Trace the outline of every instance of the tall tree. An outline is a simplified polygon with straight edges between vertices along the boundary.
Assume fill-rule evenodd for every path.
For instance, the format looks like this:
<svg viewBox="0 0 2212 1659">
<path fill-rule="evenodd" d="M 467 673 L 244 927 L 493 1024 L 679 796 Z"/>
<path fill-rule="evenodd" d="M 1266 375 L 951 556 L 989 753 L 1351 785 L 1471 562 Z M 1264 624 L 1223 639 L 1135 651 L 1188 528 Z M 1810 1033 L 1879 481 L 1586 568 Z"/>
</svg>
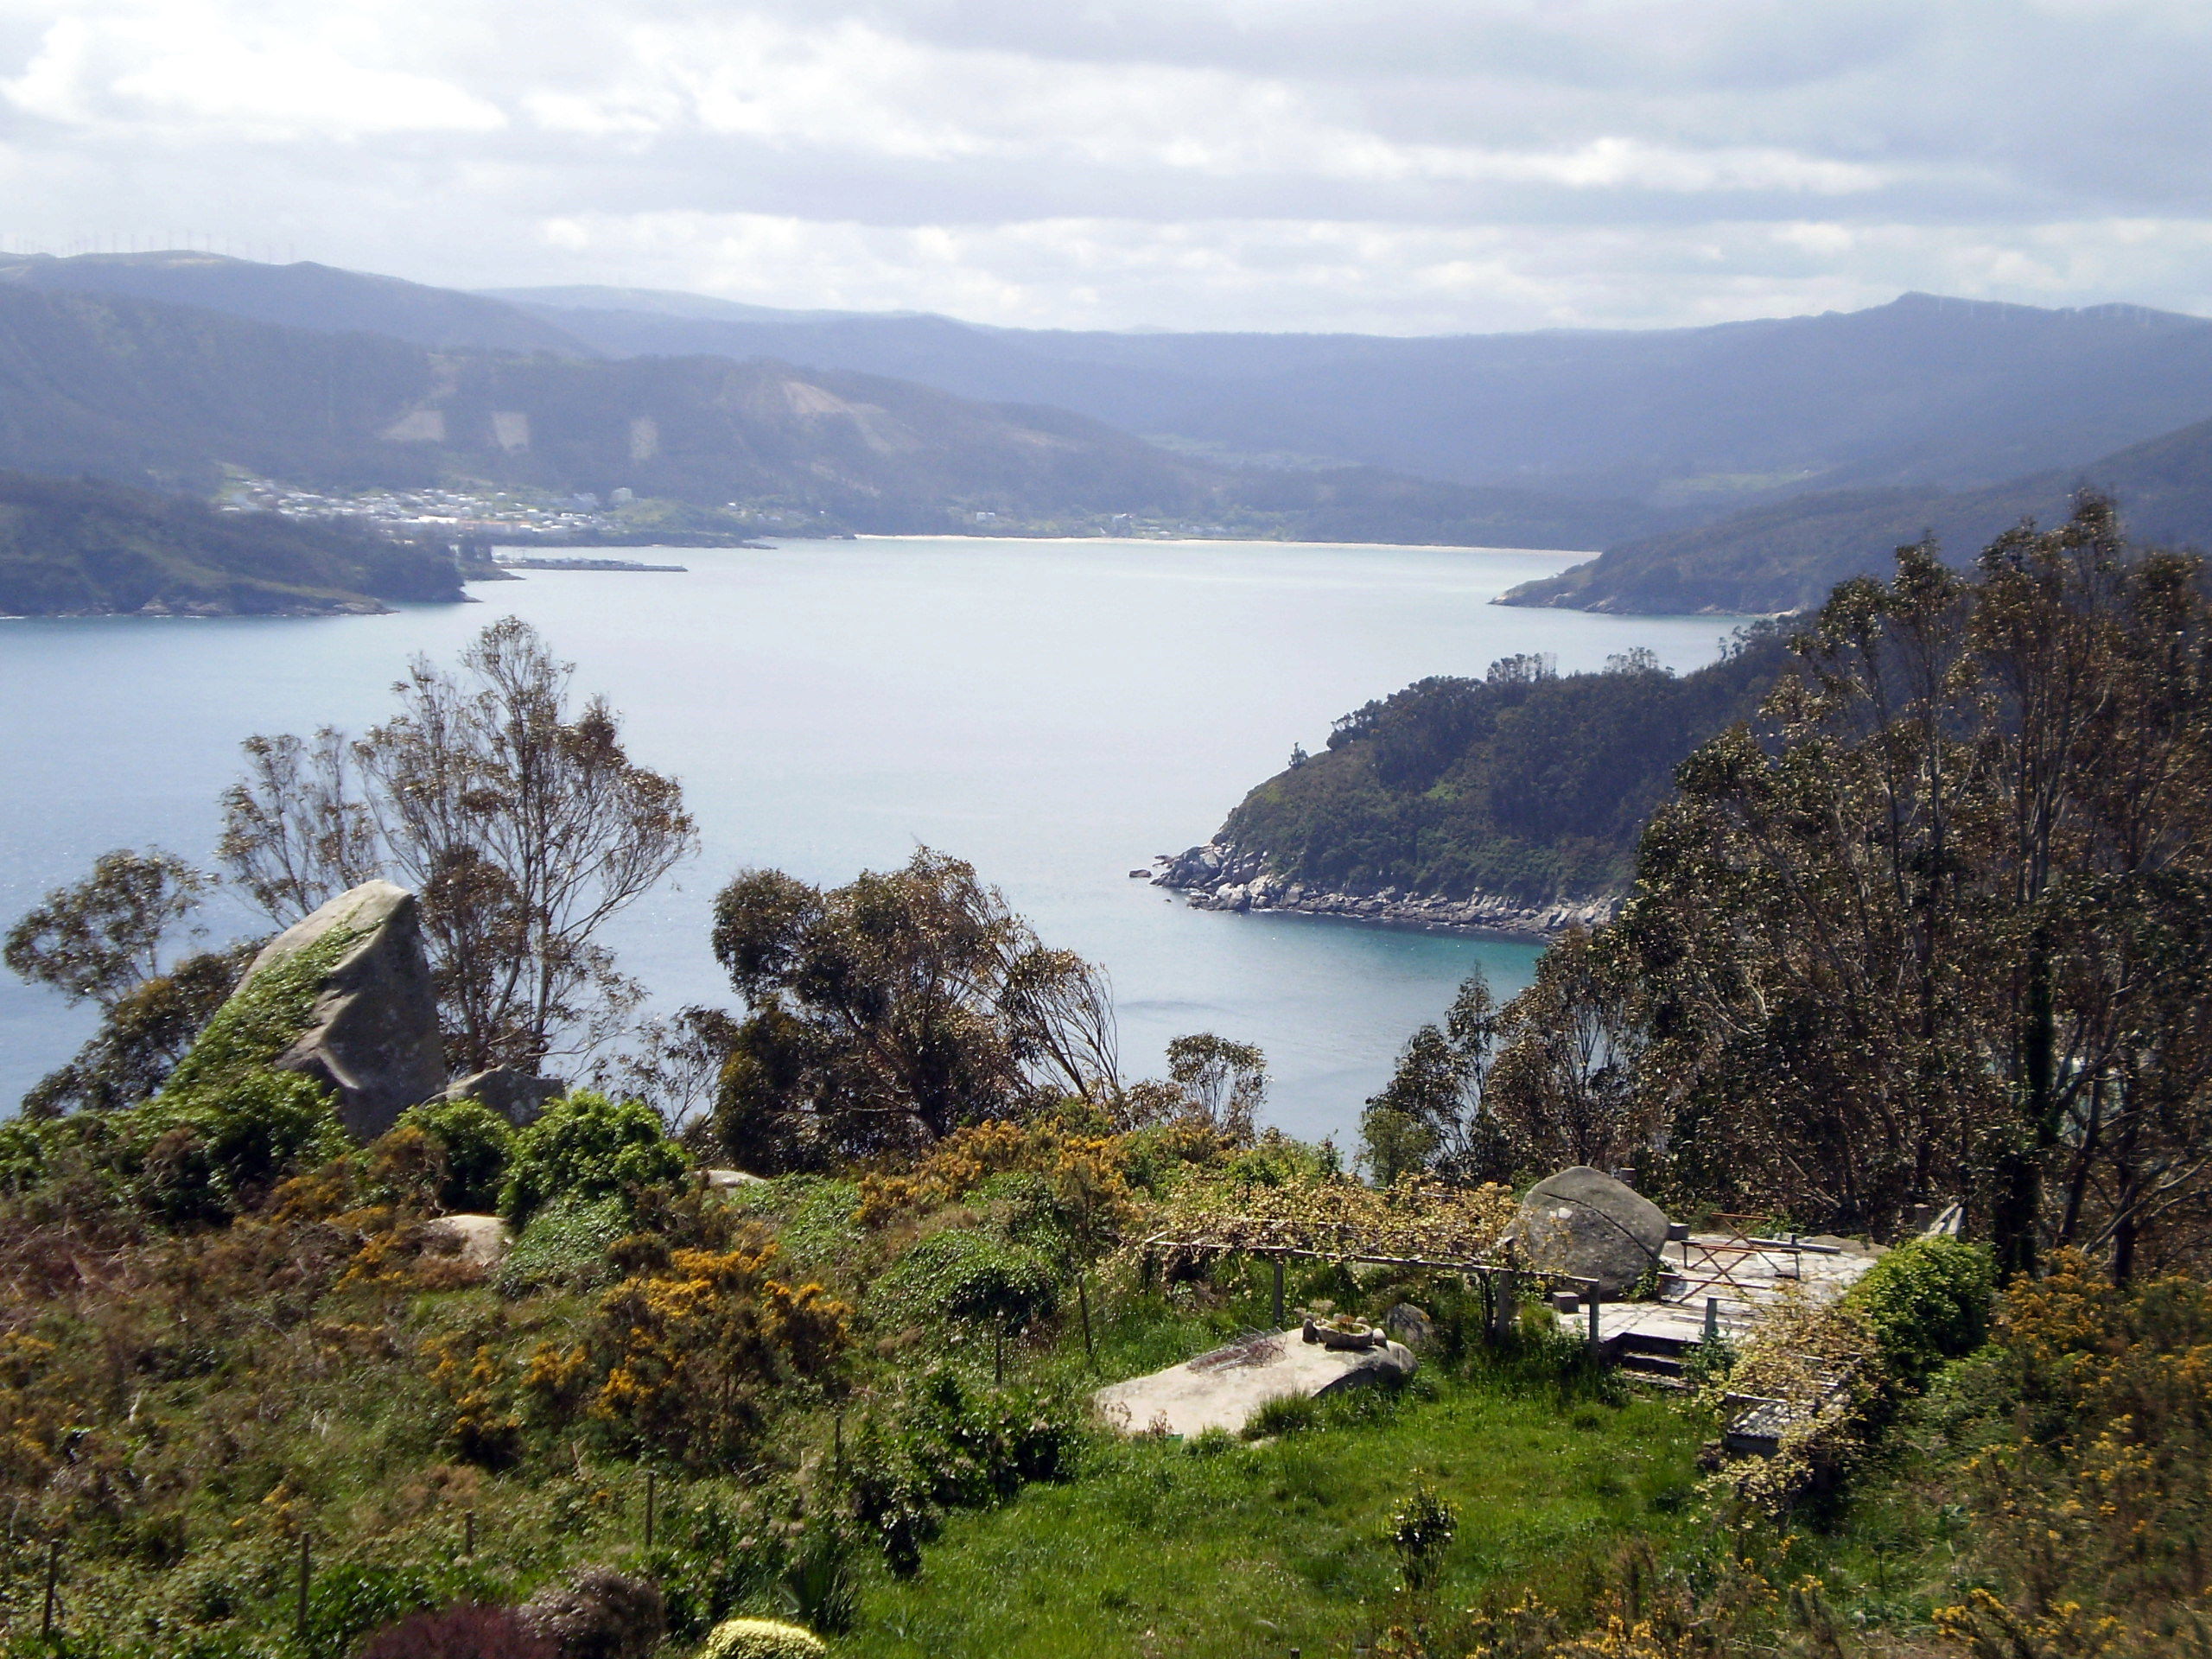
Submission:
<svg viewBox="0 0 2212 1659">
<path fill-rule="evenodd" d="M 618 718 L 601 697 L 571 707 L 572 664 L 558 661 L 530 625 L 511 617 L 487 626 L 463 653 L 459 675 L 418 658 L 396 687 L 397 715 L 356 741 L 324 730 L 310 743 L 291 736 L 249 741 L 249 774 L 226 794 L 222 856 L 245 889 L 282 925 L 371 874 L 386 874 L 418 892 L 450 1056 L 457 1068 L 540 1067 L 551 1054 L 586 1052 L 607 1039 L 639 998 L 599 936 L 607 923 L 697 849 L 697 834 L 676 780 L 632 762 L 623 747 Z"/>
<path fill-rule="evenodd" d="M 1116 1094 L 1111 1007 L 1102 977 L 1078 957 L 1045 947 L 1023 919 L 963 861 L 921 848 L 901 870 L 864 873 L 844 887 L 824 890 L 775 870 L 747 871 L 725 887 L 716 903 L 713 949 L 751 1011 L 737 1032 L 722 1077 L 718 1122 L 728 1152 L 750 1166 L 785 1166 L 925 1145 L 963 1123 L 1019 1114 L 1044 1101 L 1077 1095 L 1107 1103 Z"/>
<path fill-rule="evenodd" d="M 1641 1090 L 1663 1110 L 1676 1176 L 1707 1195 L 1832 1221 L 1885 1226 L 1911 1200 L 1965 1196 L 2014 1270 L 2050 1242 L 2100 1243 L 2125 1274 L 2144 1224 L 2204 1199 L 2209 1084 L 2201 988 L 2212 954 L 2212 626 L 2195 560 L 2126 547 L 2108 502 L 2086 496 L 2067 525 L 2001 537 L 1962 578 L 1923 546 L 1900 550 L 1896 580 L 1843 584 L 1796 645 L 1802 665 L 1769 699 L 1765 737 L 1741 727 L 1709 743 L 1680 769 L 1678 798 L 1646 834 L 1637 891 L 1615 932 L 1638 964 Z"/>
<path fill-rule="evenodd" d="M 103 1109 L 129 1105 L 152 1094 L 181 1058 L 201 1025 L 228 996 L 252 948 L 175 956 L 171 948 L 213 880 L 167 852 L 121 849 L 102 855 L 85 880 L 50 893 L 9 931 L 3 960 L 20 977 L 60 990 L 72 1002 L 92 1002 L 102 1014 L 99 1029 L 72 1060 L 39 1081 L 24 1098 L 23 1109 L 32 1116 L 53 1116 L 73 1105 Z"/>
<path fill-rule="evenodd" d="M 1402 1050 L 1389 1083 L 1367 1103 L 1361 1122 L 1363 1160 L 1376 1181 L 1386 1185 L 1421 1169 L 1453 1182 L 1469 1184 L 1510 1178 L 1519 1156 L 1486 1096 L 1499 1034 L 1499 1010 L 1480 969 L 1463 982 L 1443 1023 L 1419 1027 Z"/>
</svg>

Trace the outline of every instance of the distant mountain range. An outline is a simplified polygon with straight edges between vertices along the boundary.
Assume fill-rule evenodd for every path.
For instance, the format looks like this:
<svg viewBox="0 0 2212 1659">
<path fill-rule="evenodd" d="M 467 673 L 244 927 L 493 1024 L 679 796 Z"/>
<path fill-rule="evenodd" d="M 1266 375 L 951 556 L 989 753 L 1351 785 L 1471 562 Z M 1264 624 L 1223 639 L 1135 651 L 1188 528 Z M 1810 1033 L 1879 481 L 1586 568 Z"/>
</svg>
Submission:
<svg viewBox="0 0 2212 1659">
<path fill-rule="evenodd" d="M 764 315 L 631 290 L 501 290 L 532 315 L 609 355 L 684 352 L 777 358 L 920 380 L 965 396 L 1052 404 L 1215 453 L 1352 462 L 1456 482 L 1634 499 L 1654 510 L 1710 517 L 1786 493 L 1902 485 L 1966 488 L 2081 461 L 2212 415 L 2212 321 L 2127 306 L 2060 311 L 1910 295 L 1867 311 L 1664 331 L 1580 331 L 1407 339 L 1364 336 L 1076 333 L 984 328 L 933 316 Z"/>
<path fill-rule="evenodd" d="M 2142 531 L 2198 537 L 2205 446 L 2185 431 L 2212 415 L 2212 321 L 2118 305 L 2063 311 L 1910 296 L 1866 311 L 1687 329 L 1432 337 L 1076 332 L 995 328 L 925 315 L 773 310 L 694 295 L 591 286 L 465 293 L 312 264 L 268 266 L 198 253 L 0 259 L 0 464 L 202 486 L 226 464 L 336 486 L 455 478 L 602 492 L 619 485 L 703 505 L 771 499 L 838 529 L 1096 527 L 1123 513 L 1251 535 L 1611 550 L 1605 558 L 1516 600 L 1620 609 L 1782 609 L 1930 527 L 1972 543 L 2024 511 L 2049 515 L 2081 481 L 2113 485 Z"/>
<path fill-rule="evenodd" d="M 1478 489 L 1351 467 L 1289 474 L 1227 467 L 1165 450 L 1059 408 L 983 404 L 906 380 L 716 356 L 605 358 L 582 349 L 516 348 L 526 332 L 493 329 L 499 302 L 319 268 L 283 267 L 329 304 L 320 313 L 258 267 L 195 257 L 188 260 L 20 261 L 0 267 L 0 466 L 207 491 L 227 467 L 322 487 L 417 486 L 458 477 L 498 486 L 651 495 L 717 508 L 734 500 L 793 510 L 826 531 L 925 531 L 1133 515 L 1306 538 L 1595 547 L 1643 527 L 1649 517 L 1625 504 L 1556 499 L 1514 489 Z M 190 293 L 204 305 L 105 291 L 105 272 L 139 289 Z M 501 344 L 457 346 L 454 336 L 480 324 Z M 329 326 L 309 329 L 265 319 L 317 314 Z"/>
</svg>

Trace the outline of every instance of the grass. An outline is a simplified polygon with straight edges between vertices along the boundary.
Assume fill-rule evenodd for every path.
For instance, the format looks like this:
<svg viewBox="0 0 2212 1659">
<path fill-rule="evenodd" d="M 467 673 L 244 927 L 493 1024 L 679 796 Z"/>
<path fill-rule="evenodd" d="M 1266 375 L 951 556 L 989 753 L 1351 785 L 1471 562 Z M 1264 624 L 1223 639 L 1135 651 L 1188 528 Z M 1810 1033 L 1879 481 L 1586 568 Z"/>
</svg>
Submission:
<svg viewBox="0 0 2212 1659">
<path fill-rule="evenodd" d="M 1618 1404 L 1508 1374 L 1478 1371 L 1468 1378 L 1424 1376 L 1393 1397 L 1377 1391 L 1325 1402 L 1315 1427 L 1258 1444 L 1209 1435 L 1190 1444 L 1146 1439 L 1101 1445 L 1081 1479 L 1062 1486 L 1032 1486 L 1005 1509 L 953 1516 L 912 1580 L 873 1575 L 863 1591 L 859 1620 L 837 1650 L 873 1659 L 1104 1659 L 1108 1656 L 1344 1653 L 1388 1625 L 1465 1607 L 1489 1592 L 1533 1590 L 1558 1603 L 1580 1600 L 1589 1573 L 1639 1534 L 1662 1548 L 1687 1514 L 1700 1426 L 1668 1404 L 1635 1397 Z M 1459 1510 L 1459 1524 L 1436 1588 L 1424 1603 L 1408 1598 L 1385 1536 L 1389 1517 L 1418 1483 L 1429 1484 Z"/>
</svg>

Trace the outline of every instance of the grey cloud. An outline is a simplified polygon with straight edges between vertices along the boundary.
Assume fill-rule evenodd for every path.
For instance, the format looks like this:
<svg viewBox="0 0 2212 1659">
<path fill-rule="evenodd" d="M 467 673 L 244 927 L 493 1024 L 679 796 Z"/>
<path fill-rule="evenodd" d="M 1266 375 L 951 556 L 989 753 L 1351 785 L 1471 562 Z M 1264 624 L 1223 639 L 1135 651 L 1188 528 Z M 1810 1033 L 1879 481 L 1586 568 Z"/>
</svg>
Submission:
<svg viewBox="0 0 2212 1659">
<path fill-rule="evenodd" d="M 19 0 L 0 7 L 0 160 L 17 236 L 48 242 L 184 224 L 437 281 L 649 280 L 801 305 L 840 285 L 872 303 L 956 306 L 977 295 L 1034 320 L 1323 327 L 1332 314 L 1383 328 L 1690 320 L 1883 298 L 1911 285 L 2056 302 L 2121 298 L 2195 305 L 2208 201 L 2212 29 L 2196 4 L 1771 1 L 1163 0 L 1053 8 L 1023 0 L 911 0 L 910 4 L 632 0 L 524 6 L 519 0 L 398 0 L 373 10 L 245 0 Z"/>
</svg>

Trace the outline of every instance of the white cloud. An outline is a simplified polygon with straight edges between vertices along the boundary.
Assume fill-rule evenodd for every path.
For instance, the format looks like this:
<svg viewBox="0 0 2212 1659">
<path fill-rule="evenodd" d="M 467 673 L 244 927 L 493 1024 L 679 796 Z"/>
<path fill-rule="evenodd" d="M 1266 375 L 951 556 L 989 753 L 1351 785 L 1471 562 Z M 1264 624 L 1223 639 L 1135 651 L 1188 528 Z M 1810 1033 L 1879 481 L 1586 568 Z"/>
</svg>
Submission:
<svg viewBox="0 0 2212 1659">
<path fill-rule="evenodd" d="M 315 257 L 446 282 L 600 281 L 698 287 L 776 303 L 925 307 L 1004 321 L 1416 329 L 1681 321 L 1878 301 L 1911 286 L 2037 300 L 2202 303 L 2212 136 L 2212 8 L 2171 0 L 1128 0 L 1073 9 L 1012 0 L 0 0 L 0 139 L 10 146 L 13 236 L 52 243 L 189 222 L 242 240 L 292 239 Z"/>
<path fill-rule="evenodd" d="M 141 123 L 184 130 L 203 138 L 238 137 L 262 143 L 414 132 L 483 133 L 506 124 L 501 110 L 448 79 L 392 64 L 389 43 L 359 16 L 337 13 L 305 29 L 286 18 L 256 24 L 198 3 L 130 8 L 98 17 L 77 12 L 54 19 L 21 73 L 0 85 L 0 90 L 20 111 L 71 127 L 124 129 Z"/>
</svg>

